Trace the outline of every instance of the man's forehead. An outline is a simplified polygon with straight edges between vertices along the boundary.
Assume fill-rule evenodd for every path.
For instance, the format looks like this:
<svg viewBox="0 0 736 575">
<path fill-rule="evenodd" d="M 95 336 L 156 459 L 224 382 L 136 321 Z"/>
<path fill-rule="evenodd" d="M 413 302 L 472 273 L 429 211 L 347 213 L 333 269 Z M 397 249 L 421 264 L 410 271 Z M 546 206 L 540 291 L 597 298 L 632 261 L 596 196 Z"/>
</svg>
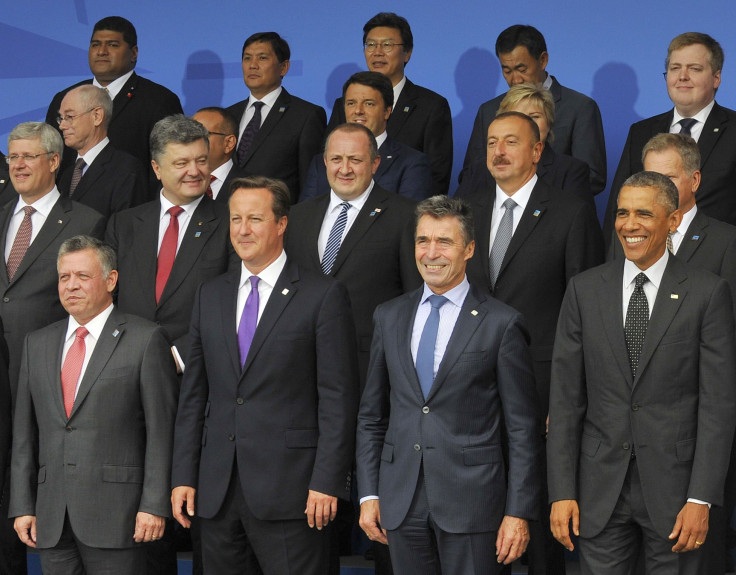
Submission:
<svg viewBox="0 0 736 575">
<path fill-rule="evenodd" d="M 41 142 L 40 138 L 28 138 L 26 139 L 17 139 L 9 141 L 8 145 L 9 151 L 14 148 L 41 148 Z"/>
</svg>

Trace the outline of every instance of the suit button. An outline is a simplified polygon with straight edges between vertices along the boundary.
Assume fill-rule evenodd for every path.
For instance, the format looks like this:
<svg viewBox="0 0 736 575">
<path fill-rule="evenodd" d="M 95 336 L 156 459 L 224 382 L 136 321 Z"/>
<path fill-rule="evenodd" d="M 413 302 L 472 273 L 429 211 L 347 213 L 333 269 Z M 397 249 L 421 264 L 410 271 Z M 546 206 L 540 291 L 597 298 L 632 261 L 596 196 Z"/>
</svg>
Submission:
<svg viewBox="0 0 736 575">
<path fill-rule="evenodd" d="M 628 442 L 624 442 L 622 445 L 622 448 L 625 450 L 629 450 L 630 446 Z"/>
<path fill-rule="evenodd" d="M 74 429 L 70 426 L 68 426 L 64 429 L 68 432 L 72 432 L 73 430 Z"/>
<path fill-rule="evenodd" d="M 422 411 L 425 415 L 426 414 L 430 412 L 430 410 L 428 406 L 424 406 L 422 409 Z"/>
<path fill-rule="evenodd" d="M 421 449 L 420 445 L 419 444 L 415 444 L 413 447 L 415 451 L 420 451 Z"/>
<path fill-rule="evenodd" d="M 244 399 L 242 397 L 238 397 L 236 400 L 236 402 L 239 406 L 240 405 L 244 404 Z"/>
<path fill-rule="evenodd" d="M 3 302 L 7 303 L 8 302 L 10 301 L 10 298 L 8 297 L 3 297 Z"/>
<path fill-rule="evenodd" d="M 638 411 L 639 409 L 639 405 L 637 404 L 633 404 L 632 409 L 634 411 Z"/>
<path fill-rule="evenodd" d="M 228 438 L 230 441 L 234 441 L 235 438 L 234 435 L 229 435 Z"/>
</svg>

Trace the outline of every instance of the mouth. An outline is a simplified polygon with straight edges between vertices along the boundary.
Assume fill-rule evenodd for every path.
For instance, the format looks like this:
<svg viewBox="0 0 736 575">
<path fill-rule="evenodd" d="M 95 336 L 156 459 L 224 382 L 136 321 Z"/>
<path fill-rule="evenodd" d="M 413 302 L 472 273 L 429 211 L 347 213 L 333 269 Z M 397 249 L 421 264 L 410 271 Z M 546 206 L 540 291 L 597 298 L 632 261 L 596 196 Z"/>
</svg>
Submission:
<svg viewBox="0 0 736 575">
<path fill-rule="evenodd" d="M 632 245 L 637 244 L 642 242 L 647 238 L 644 236 L 625 236 L 624 238 L 625 242 L 629 245 Z"/>
</svg>

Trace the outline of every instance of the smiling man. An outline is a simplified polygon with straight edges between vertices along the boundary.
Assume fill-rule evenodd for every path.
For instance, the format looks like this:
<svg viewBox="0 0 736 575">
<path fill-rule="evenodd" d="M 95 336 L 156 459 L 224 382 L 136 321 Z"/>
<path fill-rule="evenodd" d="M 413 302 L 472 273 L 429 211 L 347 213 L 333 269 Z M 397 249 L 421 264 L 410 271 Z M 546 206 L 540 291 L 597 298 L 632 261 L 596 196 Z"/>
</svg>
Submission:
<svg viewBox="0 0 736 575">
<path fill-rule="evenodd" d="M 709 216 L 736 226 L 736 196 L 733 192 L 736 185 L 736 111 L 720 106 L 714 99 L 721 82 L 724 54 L 720 44 L 708 34 L 689 32 L 675 37 L 669 45 L 665 65 L 665 76 L 668 95 L 675 106 L 671 110 L 636 123 L 631 126 L 611 188 L 604 223 L 604 235 L 608 246 L 613 241 L 617 194 L 626 178 L 643 169 L 642 151 L 649 140 L 658 133 L 680 133 L 690 136 L 697 142 L 701 157 L 701 179 L 698 195 L 698 208 Z"/>
<path fill-rule="evenodd" d="M 97 22 L 94 27 L 89 47 L 88 59 L 93 78 L 78 83 L 56 94 L 52 100 L 46 116 L 46 123 L 56 127 L 62 100 L 68 91 L 81 85 L 90 84 L 106 90 L 113 102 L 113 111 L 109 118 L 108 136 L 115 147 L 138 158 L 143 166 L 148 166 L 150 161 L 149 135 L 155 123 L 163 117 L 182 112 L 180 101 L 174 93 L 162 86 L 137 75 L 134 70 L 138 60 L 137 33 L 132 23 L 120 16 L 109 16 Z M 64 152 L 63 170 L 73 165 L 76 155 L 74 150 L 67 148 Z M 156 179 L 151 171 L 148 176 L 148 199 L 154 197 L 157 191 Z"/>
<path fill-rule="evenodd" d="M 548 445 L 548 478 L 552 532 L 566 548 L 573 549 L 569 529 L 578 534 L 583 575 L 622 575 L 634 573 L 637 556 L 632 549 L 643 549 L 647 573 L 698 574 L 703 558 L 701 547 L 708 536 L 710 505 L 723 505 L 724 483 L 729 463 L 736 411 L 733 310 L 728 282 L 668 254 L 667 235 L 676 230 L 681 220 L 677 188 L 668 177 L 654 172 L 641 172 L 627 179 L 619 194 L 615 228 L 626 257 L 586 272 L 571 280 L 561 310 L 553 360 Z"/>
</svg>

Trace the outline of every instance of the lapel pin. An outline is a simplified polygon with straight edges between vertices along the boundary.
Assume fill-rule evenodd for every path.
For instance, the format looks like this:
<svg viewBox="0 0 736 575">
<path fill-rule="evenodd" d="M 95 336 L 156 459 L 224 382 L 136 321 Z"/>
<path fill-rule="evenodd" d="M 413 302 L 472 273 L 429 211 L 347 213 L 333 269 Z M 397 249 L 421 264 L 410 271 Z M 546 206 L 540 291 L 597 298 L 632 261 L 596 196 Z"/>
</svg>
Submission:
<svg viewBox="0 0 736 575">
<path fill-rule="evenodd" d="M 671 293 L 670 296 L 671 299 L 675 300 L 679 299 L 679 295 L 674 293 Z"/>
<path fill-rule="evenodd" d="M 279 113 L 281 113 L 285 112 L 286 108 L 285 106 L 281 106 L 279 109 Z"/>
<path fill-rule="evenodd" d="M 403 110 L 404 113 L 408 113 L 410 111 L 410 107 L 409 106 L 405 106 Z"/>
<path fill-rule="evenodd" d="M 700 236 L 698 235 L 693 235 L 691 239 L 691 240 L 695 241 L 699 240 Z"/>
<path fill-rule="evenodd" d="M 283 294 L 281 295 L 287 295 L 289 293 L 289 289 L 285 288 L 286 289 L 283 289 L 281 293 Z"/>
<path fill-rule="evenodd" d="M 118 329 L 115 329 L 113 333 L 112 334 L 113 337 L 117 337 L 119 334 L 120 333 Z"/>
<path fill-rule="evenodd" d="M 381 213 L 381 208 L 374 208 L 373 211 L 370 212 L 369 216 L 372 217 Z"/>
<path fill-rule="evenodd" d="M 392 159 L 392 155 L 388 155 L 384 157 L 387 159 Z"/>
<path fill-rule="evenodd" d="M 63 222 L 60 218 L 57 222 L 58 224 L 62 224 Z"/>
<path fill-rule="evenodd" d="M 7 181 L 3 179 L 1 181 L 0 179 L 0 184 L 3 184 Z"/>
<path fill-rule="evenodd" d="M 202 226 L 203 224 L 202 220 L 201 222 L 200 220 L 198 223 L 198 226 Z"/>
<path fill-rule="evenodd" d="M 714 133 L 717 132 L 719 132 L 719 128 L 714 128 Z"/>
<path fill-rule="evenodd" d="M 471 313 L 473 316 L 477 316 L 478 315 L 478 311 L 476 310 L 472 310 Z"/>
<path fill-rule="evenodd" d="M 537 210 L 534 211 L 533 214 L 534 217 L 538 217 L 541 213 L 541 211 L 537 209 Z"/>
<path fill-rule="evenodd" d="M 202 233 L 201 231 L 197 231 L 194 236 L 195 238 L 199 238 L 200 237 Z"/>
</svg>

